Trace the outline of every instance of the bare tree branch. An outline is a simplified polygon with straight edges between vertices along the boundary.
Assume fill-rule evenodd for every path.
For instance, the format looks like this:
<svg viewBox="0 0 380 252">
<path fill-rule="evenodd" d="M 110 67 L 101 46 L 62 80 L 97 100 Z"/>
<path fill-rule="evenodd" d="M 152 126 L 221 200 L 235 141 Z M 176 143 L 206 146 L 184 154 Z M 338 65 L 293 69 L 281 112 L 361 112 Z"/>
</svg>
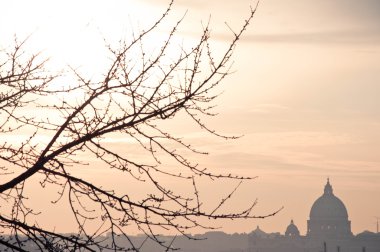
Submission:
<svg viewBox="0 0 380 252">
<path fill-rule="evenodd" d="M 172 7 L 173 1 L 160 18 L 151 26 L 132 36 L 131 41 L 123 41 L 117 46 L 106 45 L 111 59 L 100 78 L 96 80 L 91 79 L 74 67 L 70 67 L 70 71 L 51 75 L 46 69 L 46 61 L 38 54 L 27 55 L 23 50 L 27 39 L 20 43 L 16 40 L 13 50 L 0 52 L 0 133 L 21 136 L 24 129 L 29 135 L 18 142 L 0 141 L 1 178 L 0 191 L 1 206 L 5 204 L 10 208 L 2 208 L 0 212 L 0 227 L 3 231 L 0 243 L 14 251 L 25 251 L 24 245 L 32 243 L 36 251 L 97 251 L 101 250 L 124 251 L 138 251 L 144 243 L 137 247 L 126 230 L 131 226 L 162 246 L 168 251 L 173 250 L 172 245 L 161 240 L 157 230 L 170 230 L 189 237 L 186 233 L 194 228 L 214 229 L 206 219 L 241 219 L 264 218 L 275 214 L 256 215 L 252 212 L 257 202 L 253 202 L 244 209 L 236 212 L 223 211 L 224 207 L 235 194 L 242 181 L 254 178 L 230 174 L 215 173 L 194 162 L 187 154 L 207 155 L 206 151 L 201 151 L 187 142 L 185 138 L 177 136 L 161 125 L 165 122 L 187 116 L 196 126 L 213 135 L 227 139 L 236 138 L 221 135 L 204 123 L 202 118 L 215 116 L 212 111 L 214 100 L 218 97 L 214 89 L 230 74 L 234 48 L 251 21 L 257 8 L 251 8 L 248 17 L 237 32 L 232 31 L 234 36 L 221 56 L 215 58 L 210 41 L 211 35 L 208 24 L 203 28 L 203 32 L 198 41 L 190 47 L 175 45 L 174 40 L 183 17 L 171 27 L 165 40 L 154 50 L 147 52 L 144 46 L 150 35 L 165 21 Z M 64 235 L 37 224 L 39 212 L 28 205 L 26 185 L 35 177 L 43 188 L 59 188 L 57 197 L 51 204 L 66 203 L 70 209 L 72 218 L 78 229 L 73 235 Z M 76 175 L 77 167 L 89 164 L 80 158 L 84 154 L 100 162 L 107 169 L 113 169 L 126 178 L 153 188 L 145 197 L 138 199 L 133 197 L 133 188 L 129 186 L 127 194 L 113 188 L 107 190 L 103 185 L 92 182 L 91 176 Z M 236 180 L 238 184 L 210 211 L 206 208 L 197 185 L 200 178 Z M 147 159 L 136 158 L 133 154 L 116 149 L 106 140 L 114 137 L 127 138 L 136 153 L 143 153 Z M 173 189 L 161 180 L 162 175 L 189 185 L 192 191 L 187 195 Z M 76 82 L 59 89 L 52 87 L 64 73 L 75 77 Z M 173 171 L 166 168 L 163 156 L 168 157 L 178 165 Z M 42 114 L 31 115 L 27 109 L 38 109 Z M 121 237 L 130 243 L 127 249 L 120 241 Z M 47 141 L 39 141 L 41 136 L 48 137 Z M 89 228 L 89 224 L 98 228 Z"/>
</svg>

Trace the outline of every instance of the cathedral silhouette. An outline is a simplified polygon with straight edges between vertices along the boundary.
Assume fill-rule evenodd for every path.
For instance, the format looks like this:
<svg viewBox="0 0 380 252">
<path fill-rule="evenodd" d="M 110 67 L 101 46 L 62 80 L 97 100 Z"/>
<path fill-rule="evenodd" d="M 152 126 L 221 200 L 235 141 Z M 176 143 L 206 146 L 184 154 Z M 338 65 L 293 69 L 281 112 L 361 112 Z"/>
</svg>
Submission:
<svg viewBox="0 0 380 252">
<path fill-rule="evenodd" d="M 351 231 L 351 222 L 348 217 L 348 213 L 344 204 L 338 197 L 334 195 L 333 189 L 330 183 L 329 179 L 327 179 L 323 195 L 318 198 L 313 204 L 310 211 L 309 219 L 307 222 L 307 234 L 303 237 L 292 219 L 291 222 L 286 229 L 285 234 L 275 233 L 267 234 L 258 227 L 249 234 L 249 252 L 319 252 L 323 251 L 354 252 L 380 252 L 380 235 L 377 233 L 373 233 L 366 231 L 355 236 Z"/>
</svg>

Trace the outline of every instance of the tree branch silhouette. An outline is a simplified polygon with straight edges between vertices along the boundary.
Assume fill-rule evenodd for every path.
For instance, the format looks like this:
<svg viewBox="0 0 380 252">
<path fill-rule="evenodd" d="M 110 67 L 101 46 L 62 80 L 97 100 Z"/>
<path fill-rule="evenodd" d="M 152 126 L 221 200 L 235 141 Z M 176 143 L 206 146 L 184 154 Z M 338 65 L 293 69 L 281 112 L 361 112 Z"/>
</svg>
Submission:
<svg viewBox="0 0 380 252">
<path fill-rule="evenodd" d="M 116 251 L 139 250 L 125 229 L 131 225 L 168 250 L 172 249 L 172 241 L 169 245 L 160 239 L 156 229 L 174 230 L 178 233 L 187 236 L 187 232 L 196 227 L 211 229 L 202 219 L 236 219 L 263 218 L 276 214 L 256 215 L 252 211 L 256 202 L 237 212 L 226 212 L 221 209 L 234 194 L 242 181 L 253 178 L 229 174 L 220 174 L 201 167 L 186 156 L 186 151 L 202 155 L 208 154 L 198 150 L 183 139 L 164 129 L 161 125 L 162 121 L 175 120 L 181 112 L 207 132 L 226 139 L 233 138 L 221 135 L 201 121 L 203 116 L 213 116 L 211 103 L 218 97 L 214 90 L 230 72 L 231 60 L 235 46 L 253 18 L 256 8 L 251 8 L 248 17 L 238 32 L 233 32 L 233 38 L 220 58 L 213 56 L 209 26 L 205 26 L 199 40 L 190 48 L 183 46 L 177 50 L 177 56 L 173 58 L 169 52 L 173 47 L 173 39 L 183 19 L 179 20 L 172 28 L 158 50 L 147 53 L 144 44 L 149 37 L 170 14 L 172 1 L 159 20 L 147 29 L 132 37 L 131 41 L 124 40 L 117 46 L 107 45 L 111 60 L 100 79 L 94 80 L 81 73 L 78 69 L 71 68 L 71 74 L 76 77 L 76 82 L 58 89 L 53 86 L 61 74 L 51 74 L 46 69 L 47 59 L 40 59 L 39 53 L 27 57 L 22 48 L 27 41 L 17 42 L 10 52 L 2 51 L 0 67 L 0 133 L 17 135 L 26 130 L 30 136 L 17 143 L 0 140 L 1 177 L 0 192 L 1 201 L 11 207 L 0 209 L 0 227 L 4 231 L 0 243 L 13 251 L 26 251 L 22 248 L 28 243 L 33 243 L 34 249 L 42 251 L 90 251 L 109 250 Z M 76 233 L 68 235 L 62 234 L 38 225 L 36 219 L 39 213 L 27 204 L 25 184 L 33 177 L 37 177 L 42 187 L 55 186 L 59 188 L 58 197 L 52 204 L 66 201 L 78 228 Z M 144 198 L 136 201 L 128 194 L 122 194 L 94 183 L 88 178 L 75 175 L 75 167 L 85 164 L 79 157 L 83 152 L 102 162 L 104 167 L 122 172 L 124 176 L 149 185 L 154 189 Z M 205 208 L 195 181 L 201 178 L 238 180 L 238 185 L 210 211 Z M 134 158 L 126 153 L 112 149 L 104 139 L 116 134 L 136 142 L 142 153 L 149 154 L 154 163 Z M 175 191 L 164 184 L 158 175 L 168 176 L 179 181 L 188 181 L 194 190 L 190 196 Z M 178 164 L 178 169 L 174 171 L 167 170 L 161 162 L 159 153 L 164 153 Z M 46 112 L 46 116 L 29 114 L 27 109 L 38 109 Z M 38 141 L 40 134 L 50 136 L 46 143 Z M 100 223 L 95 231 L 86 225 L 90 222 Z M 129 247 L 120 244 L 120 236 L 129 241 Z M 55 95 L 54 99 L 46 98 Z"/>
</svg>

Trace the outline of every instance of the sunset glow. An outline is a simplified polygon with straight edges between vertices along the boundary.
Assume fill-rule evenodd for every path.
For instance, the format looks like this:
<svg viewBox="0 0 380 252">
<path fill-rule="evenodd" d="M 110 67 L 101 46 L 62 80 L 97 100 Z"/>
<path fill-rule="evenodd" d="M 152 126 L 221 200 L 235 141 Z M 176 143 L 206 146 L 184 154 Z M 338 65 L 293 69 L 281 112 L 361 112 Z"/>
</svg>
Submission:
<svg viewBox="0 0 380 252">
<path fill-rule="evenodd" d="M 206 120 L 210 127 L 223 135 L 243 137 L 228 141 L 206 134 L 198 125 L 189 126 L 183 115 L 163 126 L 209 155 L 189 154 L 189 158 L 213 171 L 259 178 L 244 182 L 227 208 L 237 211 L 257 199 L 259 203 L 254 210 L 259 215 L 267 214 L 284 207 L 276 216 L 258 220 L 216 221 L 216 225 L 228 233 L 249 233 L 258 225 L 267 232 L 283 232 L 291 219 L 296 221 L 301 233 L 306 233 L 311 204 L 321 195 L 327 178 L 332 182 L 335 194 L 346 203 L 354 234 L 367 230 L 375 231 L 375 216 L 380 216 L 380 17 L 380 5 L 378 1 L 333 0 L 329 1 L 295 0 L 262 0 L 252 22 L 233 54 L 232 72 L 215 91 L 224 93 L 213 102 L 217 116 Z M 167 8 L 167 0 L 58 1 L 3 1 L 1 5 L 0 26 L 1 48 L 11 47 L 15 36 L 20 40 L 30 35 L 28 47 L 32 52 L 41 51 L 43 56 L 48 57 L 50 69 L 76 69 L 91 79 L 104 78 L 104 67 L 110 62 L 106 44 L 113 46 L 148 28 Z M 166 56 L 168 66 L 172 55 L 178 55 L 178 47 L 190 48 L 198 38 L 205 24 L 210 23 L 212 45 L 217 59 L 249 13 L 249 7 L 257 4 L 249 0 L 223 1 L 177 0 L 174 4 L 167 21 L 144 42 L 144 51 L 156 52 L 167 38 L 169 32 L 179 19 L 184 18 Z M 106 188 L 126 193 L 133 188 L 137 198 L 148 193 L 145 185 L 124 180 L 117 171 L 104 169 L 98 159 L 85 153 L 80 158 L 87 166 L 70 167 L 70 171 L 100 183 Z M 57 190 L 52 190 L 42 197 L 43 191 L 38 183 L 29 186 L 31 204 L 41 209 L 47 208 L 43 222 L 51 228 L 68 233 L 73 229 L 73 224 L 57 217 L 70 209 L 49 206 Z M 237 183 L 201 180 L 198 186 L 204 200 L 212 206 L 219 203 L 217 199 L 226 195 Z M 115 134 L 103 141 L 113 149 L 150 162 L 138 149 L 140 144 L 127 136 Z M 180 183 L 159 175 L 171 187 L 186 192 L 192 185 L 191 181 Z M 12 142 L 27 138 L 28 132 L 26 128 L 23 135 L 0 134 L 0 138 Z M 175 171 L 178 165 L 162 153 L 168 171 Z M 33 140 L 37 143 L 48 143 L 50 135 L 41 134 Z M 63 75 L 55 85 L 68 86 L 71 80 Z M 142 55 L 138 51 L 130 57 L 139 61 Z M 85 94 L 78 94 L 64 99 L 81 99 Z M 59 116 L 53 113 L 51 118 L 59 120 Z M 140 230 L 132 229 L 131 233 L 138 234 Z M 46 98 L 54 100 L 60 96 Z"/>
</svg>

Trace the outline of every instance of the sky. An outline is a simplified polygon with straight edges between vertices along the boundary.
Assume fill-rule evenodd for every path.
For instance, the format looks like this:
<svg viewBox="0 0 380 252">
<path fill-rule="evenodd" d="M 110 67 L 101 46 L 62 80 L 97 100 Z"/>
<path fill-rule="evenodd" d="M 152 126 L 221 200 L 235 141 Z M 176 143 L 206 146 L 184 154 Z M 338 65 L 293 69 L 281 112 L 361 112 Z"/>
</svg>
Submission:
<svg viewBox="0 0 380 252">
<path fill-rule="evenodd" d="M 323 192 L 328 176 L 336 194 L 346 205 L 354 234 L 366 230 L 375 231 L 376 223 L 375 217 L 380 215 L 380 117 L 380 1 L 374 0 L 261 0 L 253 21 L 235 51 L 233 68 L 236 72 L 228 77 L 221 88 L 223 94 L 218 98 L 216 111 L 220 114 L 207 123 L 222 133 L 244 136 L 236 140 L 226 141 L 212 137 L 206 137 L 196 130 L 189 130 L 178 122 L 173 122 L 173 130 L 211 154 L 206 157 L 200 157 L 200 163 L 212 169 L 250 176 L 259 176 L 254 181 L 244 183 L 238 192 L 238 196 L 232 203 L 231 208 L 242 206 L 258 197 L 259 204 L 256 210 L 260 215 L 285 207 L 277 216 L 262 220 L 238 221 L 221 223 L 225 232 L 251 232 L 258 224 L 266 232 L 284 232 L 292 218 L 303 235 L 306 231 L 306 224 L 312 204 Z M 2 2 L 3 13 L 0 17 L 0 34 L 4 39 L 1 48 L 10 42 L 14 33 L 21 37 L 32 34 L 31 47 L 42 49 L 45 55 L 51 55 L 53 67 L 59 68 L 66 64 L 83 65 L 85 69 L 99 69 L 102 65 L 89 59 L 100 53 L 104 37 L 111 42 L 129 34 L 130 26 L 143 27 L 160 16 L 168 2 L 164 0 L 116 1 L 34 1 L 19 1 Z M 212 37 L 217 48 L 227 44 L 232 35 L 225 22 L 233 29 L 238 29 L 248 15 L 250 5 L 255 6 L 255 1 L 243 0 L 206 1 L 198 0 L 176 0 L 170 17 L 174 20 L 186 15 L 178 35 L 185 40 L 194 40 L 201 31 L 203 25 L 211 16 Z M 211 202 L 223 192 L 223 184 L 215 184 L 212 191 L 205 188 L 204 198 Z M 104 176 L 104 170 L 93 174 L 95 180 Z M 164 27 L 161 33 L 156 35 L 158 39 L 166 32 Z M 119 139 L 120 149 L 127 143 Z"/>
</svg>

